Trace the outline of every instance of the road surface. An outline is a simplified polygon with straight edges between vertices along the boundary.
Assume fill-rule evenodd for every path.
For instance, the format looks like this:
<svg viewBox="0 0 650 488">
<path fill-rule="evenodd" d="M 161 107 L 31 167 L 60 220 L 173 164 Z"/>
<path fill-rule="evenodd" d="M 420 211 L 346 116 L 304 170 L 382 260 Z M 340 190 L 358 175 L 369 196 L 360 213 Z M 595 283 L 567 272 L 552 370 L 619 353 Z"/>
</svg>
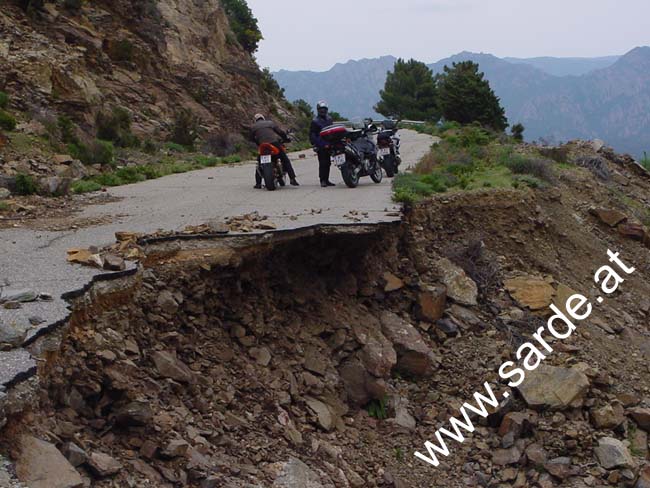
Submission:
<svg viewBox="0 0 650 488">
<path fill-rule="evenodd" d="M 68 263 L 65 256 L 68 249 L 113 244 L 116 230 L 149 233 L 159 230 L 183 230 L 186 226 L 203 224 L 210 220 L 241 215 L 255 211 L 267 216 L 280 229 L 298 228 L 318 224 L 351 224 L 350 211 L 355 211 L 363 223 L 387 222 L 399 219 L 397 206 L 391 202 L 391 180 L 386 178 L 381 184 L 375 184 L 367 177 L 362 179 L 358 189 L 349 189 L 343 184 L 338 170 L 332 169 L 332 179 L 338 186 L 324 189 L 319 186 L 317 160 L 312 151 L 305 151 L 306 159 L 299 159 L 299 153 L 291 155 L 301 187 L 286 187 L 273 192 L 254 189 L 254 163 L 212 168 L 170 176 L 133 185 L 113 188 L 108 192 L 119 201 L 88 207 L 74 218 L 101 218 L 109 224 L 59 232 L 41 231 L 23 228 L 0 230 L 0 286 L 6 290 L 27 289 L 52 295 L 53 301 L 28 303 L 18 310 L 0 309 L 0 322 L 28 324 L 30 318 L 39 317 L 44 323 L 30 328 L 28 339 L 41 330 L 66 319 L 69 314 L 67 302 L 61 298 L 65 293 L 81 290 L 101 271 Z M 427 152 L 433 141 L 431 137 L 406 130 L 401 132 L 403 168 L 413 165 Z M 0 386 L 15 377 L 15 371 L 25 367 L 22 356 L 14 350 L 11 355 L 0 353 Z"/>
</svg>

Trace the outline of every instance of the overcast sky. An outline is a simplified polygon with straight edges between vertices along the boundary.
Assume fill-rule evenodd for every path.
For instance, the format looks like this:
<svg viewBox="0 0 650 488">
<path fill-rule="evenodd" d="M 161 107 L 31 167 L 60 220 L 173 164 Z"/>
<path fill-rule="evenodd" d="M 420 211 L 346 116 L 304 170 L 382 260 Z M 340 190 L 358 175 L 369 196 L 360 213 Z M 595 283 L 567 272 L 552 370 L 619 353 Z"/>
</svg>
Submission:
<svg viewBox="0 0 650 488">
<path fill-rule="evenodd" d="M 326 70 L 336 63 L 351 59 L 370 58 L 389 54 L 432 62 L 462 51 L 487 52 L 500 56 L 528 57 L 541 56 L 597 56 L 622 54 L 637 46 L 650 44 L 650 0 L 247 0 L 259 21 L 264 37 L 257 56 L 260 65 L 274 69 L 292 69 Z"/>
</svg>

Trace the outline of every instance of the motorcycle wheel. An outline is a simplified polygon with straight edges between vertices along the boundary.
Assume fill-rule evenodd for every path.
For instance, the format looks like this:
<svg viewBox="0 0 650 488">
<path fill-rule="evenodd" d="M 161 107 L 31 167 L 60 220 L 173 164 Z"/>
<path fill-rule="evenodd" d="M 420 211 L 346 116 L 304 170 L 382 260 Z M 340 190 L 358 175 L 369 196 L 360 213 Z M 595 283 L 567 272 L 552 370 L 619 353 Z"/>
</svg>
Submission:
<svg viewBox="0 0 650 488">
<path fill-rule="evenodd" d="M 396 165 L 395 164 L 394 159 L 391 155 L 390 157 L 385 157 L 383 161 L 383 166 L 385 171 L 388 178 L 392 178 L 394 176 L 395 172 Z"/>
<path fill-rule="evenodd" d="M 383 173 L 381 165 L 377 162 L 376 162 L 374 167 L 374 171 L 369 175 L 373 182 L 378 183 L 376 184 L 381 183 L 381 182 L 383 178 Z"/>
<path fill-rule="evenodd" d="M 340 169 L 341 171 L 342 177 L 346 185 L 350 188 L 357 188 L 359 181 L 359 174 L 355 172 L 353 167 L 348 164 L 344 164 Z"/>
<path fill-rule="evenodd" d="M 262 165 L 262 174 L 266 188 L 270 191 L 274 191 L 276 189 L 275 182 L 275 174 L 273 166 L 270 164 Z"/>
</svg>

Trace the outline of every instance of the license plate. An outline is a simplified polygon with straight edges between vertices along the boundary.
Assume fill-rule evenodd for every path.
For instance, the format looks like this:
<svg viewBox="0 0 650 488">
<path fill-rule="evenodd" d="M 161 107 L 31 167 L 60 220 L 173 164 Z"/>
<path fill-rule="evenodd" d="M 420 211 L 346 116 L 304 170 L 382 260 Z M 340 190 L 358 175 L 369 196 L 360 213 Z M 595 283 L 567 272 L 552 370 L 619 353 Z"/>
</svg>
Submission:
<svg viewBox="0 0 650 488">
<path fill-rule="evenodd" d="M 390 148 L 380 148 L 379 151 L 379 155 L 381 156 L 385 156 L 390 155 Z"/>
<path fill-rule="evenodd" d="M 272 163 L 272 156 L 270 155 L 262 155 L 261 158 L 261 164 L 268 164 Z"/>
<path fill-rule="evenodd" d="M 334 165 L 339 166 L 343 165 L 346 161 L 346 157 L 345 154 L 339 154 L 331 157 L 331 161 Z"/>
</svg>

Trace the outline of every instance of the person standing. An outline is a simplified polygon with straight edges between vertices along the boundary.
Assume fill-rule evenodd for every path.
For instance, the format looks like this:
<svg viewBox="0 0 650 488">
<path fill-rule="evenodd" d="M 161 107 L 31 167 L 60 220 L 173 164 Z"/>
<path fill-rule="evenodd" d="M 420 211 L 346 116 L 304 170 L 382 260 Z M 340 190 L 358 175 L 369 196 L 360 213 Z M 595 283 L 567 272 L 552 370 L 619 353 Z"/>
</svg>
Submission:
<svg viewBox="0 0 650 488">
<path fill-rule="evenodd" d="M 322 129 L 333 124 L 333 120 L 329 113 L 329 108 L 327 102 L 323 101 L 319 101 L 317 105 L 317 115 L 311 123 L 310 132 L 310 141 L 317 153 L 319 164 L 319 175 L 321 187 L 325 187 L 336 186 L 329 179 L 331 163 L 331 154 L 328 143 L 319 136 Z"/>
<path fill-rule="evenodd" d="M 290 184 L 294 186 L 299 186 L 294 169 L 289 158 L 284 149 L 283 143 L 289 141 L 287 133 L 281 129 L 276 123 L 270 120 L 266 120 L 263 114 L 256 114 L 254 118 L 254 124 L 251 129 L 251 138 L 258 146 L 265 143 L 272 144 L 280 151 L 279 155 L 285 172 L 290 176 Z M 256 168 L 255 178 L 256 182 L 255 186 L 256 190 L 261 188 L 262 178 Z"/>
</svg>

